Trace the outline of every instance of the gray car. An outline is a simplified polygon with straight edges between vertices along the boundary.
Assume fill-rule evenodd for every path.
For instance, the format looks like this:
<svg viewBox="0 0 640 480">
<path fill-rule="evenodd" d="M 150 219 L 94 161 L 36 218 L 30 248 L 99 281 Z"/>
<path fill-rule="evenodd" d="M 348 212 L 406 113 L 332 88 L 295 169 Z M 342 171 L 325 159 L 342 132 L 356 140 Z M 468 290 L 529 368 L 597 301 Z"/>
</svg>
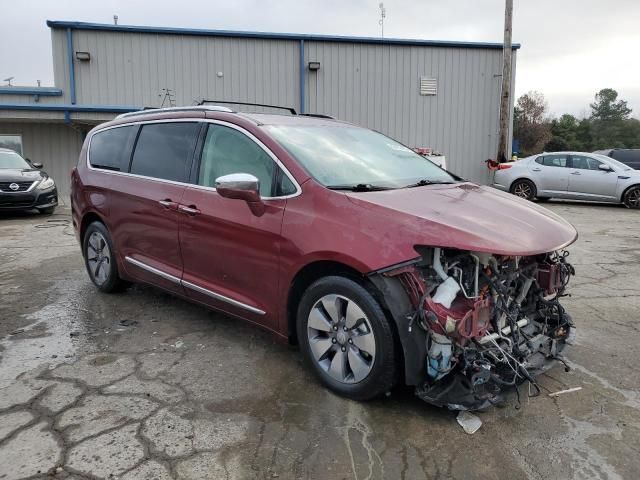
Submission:
<svg viewBox="0 0 640 480">
<path fill-rule="evenodd" d="M 546 152 L 538 155 L 531 156 L 509 164 L 502 164 L 500 169 L 495 172 L 493 187 L 529 200 L 537 199 L 543 201 L 552 198 L 559 198 L 617 203 L 622 203 L 630 208 L 640 208 L 640 171 L 632 169 L 619 161 L 600 154 L 576 152 Z"/>
</svg>

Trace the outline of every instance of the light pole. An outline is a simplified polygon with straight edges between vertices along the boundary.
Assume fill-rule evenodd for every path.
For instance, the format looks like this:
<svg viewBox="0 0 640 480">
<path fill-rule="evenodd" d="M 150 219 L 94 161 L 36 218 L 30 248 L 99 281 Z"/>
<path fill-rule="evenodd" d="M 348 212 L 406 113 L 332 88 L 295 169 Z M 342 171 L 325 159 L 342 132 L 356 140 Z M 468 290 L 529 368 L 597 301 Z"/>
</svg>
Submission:
<svg viewBox="0 0 640 480">
<path fill-rule="evenodd" d="M 386 10 L 383 3 L 381 3 L 383 2 L 379 3 L 380 15 L 379 25 L 381 26 L 381 37 L 384 38 L 384 20 L 386 17 Z"/>
</svg>

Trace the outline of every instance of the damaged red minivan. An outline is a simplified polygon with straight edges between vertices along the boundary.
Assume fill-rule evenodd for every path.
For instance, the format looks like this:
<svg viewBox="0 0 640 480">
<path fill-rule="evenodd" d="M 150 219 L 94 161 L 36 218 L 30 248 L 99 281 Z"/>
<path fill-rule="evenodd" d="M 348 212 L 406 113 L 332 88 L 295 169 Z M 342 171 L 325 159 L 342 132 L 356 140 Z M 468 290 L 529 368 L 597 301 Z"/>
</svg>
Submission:
<svg viewBox="0 0 640 480">
<path fill-rule="evenodd" d="M 91 281 L 103 292 L 114 292 L 127 282 L 143 282 L 258 325 L 297 345 L 322 383 L 335 392 L 362 401 L 387 392 L 400 381 L 415 388 L 419 397 L 433 404 L 459 410 L 485 408 L 502 400 L 501 391 L 527 380 L 535 384 L 534 376 L 559 359 L 574 330 L 572 320 L 560 303 L 573 270 L 563 249 L 577 239 L 576 229 L 554 213 L 511 195 L 462 180 L 380 133 L 326 117 L 238 113 L 224 107 L 204 106 L 133 112 L 94 128 L 85 140 L 77 167 L 72 174 L 72 203 L 73 221 Z"/>
</svg>

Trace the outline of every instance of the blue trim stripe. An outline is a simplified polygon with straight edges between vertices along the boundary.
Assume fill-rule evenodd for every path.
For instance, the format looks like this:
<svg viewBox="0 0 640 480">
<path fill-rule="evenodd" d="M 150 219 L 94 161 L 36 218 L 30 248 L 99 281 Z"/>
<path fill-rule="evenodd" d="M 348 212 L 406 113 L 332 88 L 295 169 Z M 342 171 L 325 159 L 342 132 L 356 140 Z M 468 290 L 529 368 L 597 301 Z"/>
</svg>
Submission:
<svg viewBox="0 0 640 480">
<path fill-rule="evenodd" d="M 299 74 L 300 106 L 300 113 L 305 114 L 305 98 L 306 94 L 305 89 L 305 65 L 304 44 L 304 40 L 300 38 L 299 45 Z"/>
<path fill-rule="evenodd" d="M 119 113 L 123 113 L 140 110 L 143 108 L 131 106 L 123 106 L 115 105 L 111 106 L 107 105 L 82 105 L 60 104 L 0 104 L 0 109 L 13 110 L 53 111 L 86 112 Z"/>
<path fill-rule="evenodd" d="M 253 32 L 249 31 L 214 30 L 185 28 L 158 27 L 129 25 L 119 25 L 66 21 L 56 21 L 48 20 L 47 25 L 53 29 L 68 29 L 139 33 L 188 35 L 193 36 L 229 37 L 312 41 L 373 44 L 404 45 L 463 48 L 502 49 L 503 43 L 428 40 L 416 39 L 405 39 L 339 36 L 288 33 Z M 521 44 L 513 44 L 512 49 L 519 49 Z"/>
<path fill-rule="evenodd" d="M 71 27 L 66 29 L 67 39 L 67 43 L 69 70 L 70 95 L 72 104 L 76 104 L 76 97 L 75 68 L 73 54 L 73 40 L 72 31 Z"/>
<path fill-rule="evenodd" d="M 48 87 L 0 87 L 0 94 L 17 95 L 28 95 L 51 96 L 62 96 L 63 92 L 61 89 L 54 88 Z"/>
</svg>

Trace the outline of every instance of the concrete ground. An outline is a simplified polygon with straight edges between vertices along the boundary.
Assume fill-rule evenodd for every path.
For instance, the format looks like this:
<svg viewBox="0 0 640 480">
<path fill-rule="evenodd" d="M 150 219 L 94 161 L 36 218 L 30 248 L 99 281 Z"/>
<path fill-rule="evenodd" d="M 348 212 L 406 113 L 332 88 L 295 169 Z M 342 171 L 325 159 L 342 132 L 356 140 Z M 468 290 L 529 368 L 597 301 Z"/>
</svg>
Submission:
<svg viewBox="0 0 640 480">
<path fill-rule="evenodd" d="M 0 479 L 37 478 L 209 479 L 227 478 L 400 479 L 438 478 L 483 479 L 635 479 L 640 477 L 640 327 L 640 213 L 620 207 L 550 202 L 548 207 L 574 223 L 581 235 L 570 251 L 577 273 L 564 304 L 577 323 L 577 345 L 568 353 L 572 372 L 557 366 L 539 379 L 545 394 L 531 399 L 523 388 L 520 409 L 513 393 L 506 407 L 479 414 L 484 426 L 472 436 L 463 432 L 453 413 L 421 403 L 407 388 L 394 391 L 390 397 L 360 404 L 337 397 L 321 387 L 302 365 L 298 351 L 276 343 L 264 332 L 142 285 L 115 295 L 99 294 L 89 281 L 65 209 L 50 218 L 33 214 L 0 217 Z M 551 399 L 546 393 L 577 386 L 581 390 Z"/>
</svg>

